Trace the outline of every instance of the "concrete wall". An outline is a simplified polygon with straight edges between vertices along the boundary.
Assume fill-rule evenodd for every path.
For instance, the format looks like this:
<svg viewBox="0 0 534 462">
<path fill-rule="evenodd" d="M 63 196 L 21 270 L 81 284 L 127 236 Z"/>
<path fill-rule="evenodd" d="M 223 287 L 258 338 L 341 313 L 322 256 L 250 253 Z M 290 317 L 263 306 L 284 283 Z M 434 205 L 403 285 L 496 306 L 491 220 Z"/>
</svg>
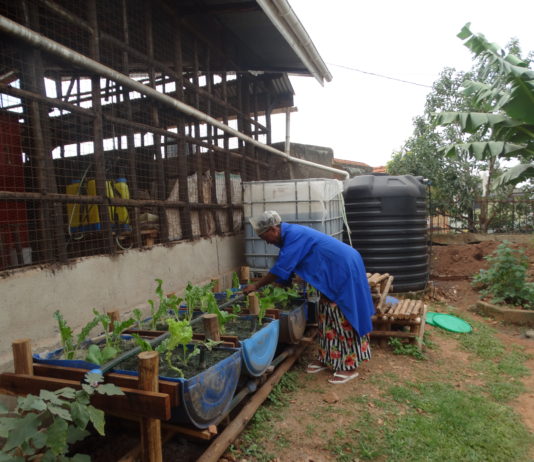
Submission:
<svg viewBox="0 0 534 462">
<path fill-rule="evenodd" d="M 162 279 L 164 293 L 175 291 L 179 295 L 189 281 L 195 284 L 200 284 L 225 273 L 223 284 L 229 287 L 231 283 L 231 272 L 244 264 L 243 236 L 235 236 L 206 238 L 192 242 L 181 242 L 171 246 L 156 246 L 149 250 L 131 250 L 115 257 L 101 256 L 83 258 L 73 264 L 50 269 L 36 267 L 18 271 L 0 280 L 1 309 L 0 314 L 0 370 L 12 370 L 11 341 L 21 338 L 31 338 L 34 351 L 50 348 L 58 343 L 59 337 L 53 312 L 59 310 L 72 328 L 80 328 L 93 317 L 92 308 L 108 311 L 115 309 L 125 313 L 136 307 L 148 312 L 148 299 L 155 299 L 156 278 Z"/>
<path fill-rule="evenodd" d="M 332 166 L 333 158 L 334 154 L 332 148 L 318 146 L 295 143 L 290 143 L 290 155 L 294 157 L 306 160 L 330 167 Z M 316 178 L 335 178 L 334 174 L 330 172 L 316 168 L 295 163 L 292 163 L 293 175 L 293 179 Z M 270 163 L 271 172 L 270 179 L 290 179 L 290 174 L 288 162 L 277 156 L 272 156 Z M 285 152 L 285 143 L 274 143 L 273 147 Z"/>
</svg>

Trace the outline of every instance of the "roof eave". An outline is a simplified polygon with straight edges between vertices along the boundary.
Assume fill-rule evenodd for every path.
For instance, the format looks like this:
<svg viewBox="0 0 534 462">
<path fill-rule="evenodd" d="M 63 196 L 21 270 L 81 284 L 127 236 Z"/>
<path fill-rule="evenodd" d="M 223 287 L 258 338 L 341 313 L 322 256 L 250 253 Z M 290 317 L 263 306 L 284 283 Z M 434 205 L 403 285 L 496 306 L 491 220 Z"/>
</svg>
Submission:
<svg viewBox="0 0 534 462">
<path fill-rule="evenodd" d="M 266 15 L 281 34 L 309 71 L 321 85 L 332 80 L 332 76 L 300 21 L 293 11 L 287 0 L 256 0 Z"/>
</svg>

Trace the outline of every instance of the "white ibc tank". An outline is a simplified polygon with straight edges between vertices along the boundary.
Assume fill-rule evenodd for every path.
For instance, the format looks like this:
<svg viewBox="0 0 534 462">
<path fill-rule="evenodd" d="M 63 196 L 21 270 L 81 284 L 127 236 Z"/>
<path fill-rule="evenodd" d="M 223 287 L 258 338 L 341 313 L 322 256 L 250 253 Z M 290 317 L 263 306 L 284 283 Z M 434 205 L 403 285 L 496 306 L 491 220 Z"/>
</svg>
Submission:
<svg viewBox="0 0 534 462">
<path fill-rule="evenodd" d="M 244 192 L 245 254 L 247 264 L 252 270 L 261 271 L 266 270 L 274 265 L 278 252 L 278 248 L 265 242 L 256 236 L 248 218 L 259 215 L 266 210 L 276 210 L 284 222 L 293 223 L 308 226 L 342 241 L 344 206 L 342 193 L 343 185 L 340 181 L 331 179 L 298 179 L 296 180 L 243 182 Z"/>
</svg>

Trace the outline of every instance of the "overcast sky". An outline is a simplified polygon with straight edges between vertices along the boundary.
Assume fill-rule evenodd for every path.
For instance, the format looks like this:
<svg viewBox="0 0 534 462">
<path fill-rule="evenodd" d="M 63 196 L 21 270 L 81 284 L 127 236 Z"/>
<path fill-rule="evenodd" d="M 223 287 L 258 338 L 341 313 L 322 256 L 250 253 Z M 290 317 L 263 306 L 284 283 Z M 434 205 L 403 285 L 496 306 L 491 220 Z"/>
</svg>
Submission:
<svg viewBox="0 0 534 462">
<path fill-rule="evenodd" d="M 445 0 L 288 0 L 304 26 L 333 76 L 333 80 L 322 87 L 314 78 L 291 77 L 298 112 L 291 115 L 291 142 L 333 147 L 335 157 L 363 162 L 373 166 L 385 165 L 394 150 L 398 150 L 411 135 L 413 118 L 423 113 L 425 100 L 431 86 L 445 66 L 467 71 L 472 67 L 472 55 L 456 35 L 465 23 L 471 22 L 471 31 L 482 33 L 490 40 L 503 47 L 513 36 L 518 38 L 524 54 L 534 48 L 534 0 Z M 274 117 L 273 130 L 273 142 L 285 140 L 285 117 L 279 115 Z M 416 83 L 410 84 L 343 68 L 339 66 Z"/>
</svg>

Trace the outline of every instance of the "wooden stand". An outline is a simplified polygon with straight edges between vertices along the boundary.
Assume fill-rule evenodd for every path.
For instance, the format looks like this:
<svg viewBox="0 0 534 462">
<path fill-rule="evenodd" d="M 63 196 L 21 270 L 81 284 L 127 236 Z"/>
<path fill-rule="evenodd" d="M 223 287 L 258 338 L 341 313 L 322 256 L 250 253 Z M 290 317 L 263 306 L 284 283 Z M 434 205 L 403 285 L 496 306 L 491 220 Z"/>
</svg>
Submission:
<svg viewBox="0 0 534 462">
<path fill-rule="evenodd" d="M 422 350 L 427 309 L 426 305 L 420 300 L 412 300 L 409 299 L 400 301 L 397 305 L 387 306 L 382 312 L 378 312 L 372 317 L 374 329 L 370 336 L 385 339 L 389 337 L 406 338 L 415 341 L 419 349 Z M 400 330 L 393 330 L 393 326 L 400 327 Z M 409 331 L 404 330 L 405 326 L 409 326 Z"/>
<path fill-rule="evenodd" d="M 384 347 L 389 337 L 407 338 L 415 341 L 419 349 L 422 349 L 424 331 L 425 327 L 426 307 L 422 301 L 416 300 L 401 300 L 398 304 L 394 305 L 386 302 L 386 298 L 393 286 L 393 277 L 386 273 L 382 274 L 376 273 L 367 273 L 368 280 L 375 307 L 376 313 L 372 318 L 374 331 L 371 334 L 372 337 L 379 338 L 380 345 Z M 409 326 L 409 331 L 404 330 L 405 326 Z M 394 326 L 400 328 L 399 330 L 394 330 Z"/>
</svg>

